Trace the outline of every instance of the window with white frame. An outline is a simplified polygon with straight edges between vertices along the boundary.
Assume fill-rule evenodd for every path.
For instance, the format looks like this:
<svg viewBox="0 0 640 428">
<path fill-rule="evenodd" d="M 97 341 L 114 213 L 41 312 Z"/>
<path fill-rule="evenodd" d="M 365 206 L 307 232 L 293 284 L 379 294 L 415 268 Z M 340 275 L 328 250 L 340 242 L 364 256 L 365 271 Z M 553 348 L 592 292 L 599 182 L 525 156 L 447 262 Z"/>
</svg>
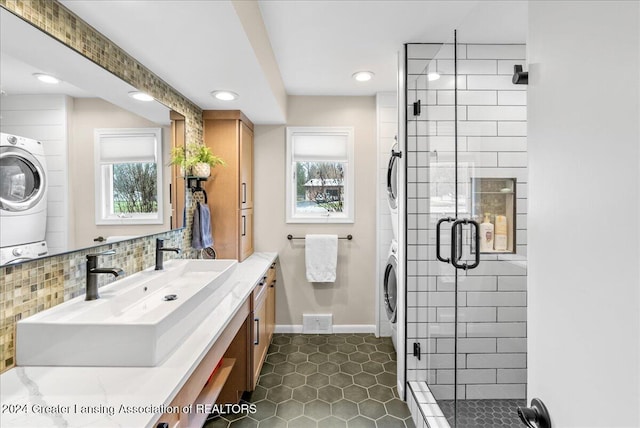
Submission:
<svg viewBox="0 0 640 428">
<path fill-rule="evenodd" d="M 354 158 L 354 130 L 350 127 L 288 127 L 286 138 L 287 142 L 286 183 L 286 219 L 287 223 L 352 223 L 354 219 Z"/>
<path fill-rule="evenodd" d="M 95 151 L 96 225 L 112 224 L 163 224 L 162 175 L 162 140 L 160 128 L 134 128 L 130 129 L 95 129 Z"/>
</svg>

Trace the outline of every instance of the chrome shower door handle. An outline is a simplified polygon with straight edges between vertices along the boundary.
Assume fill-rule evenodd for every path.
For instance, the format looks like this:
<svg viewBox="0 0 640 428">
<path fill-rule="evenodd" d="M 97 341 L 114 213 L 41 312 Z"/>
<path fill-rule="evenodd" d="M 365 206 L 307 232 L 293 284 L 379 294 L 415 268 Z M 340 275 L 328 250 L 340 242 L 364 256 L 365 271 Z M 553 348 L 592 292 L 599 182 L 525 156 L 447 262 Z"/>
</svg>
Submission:
<svg viewBox="0 0 640 428">
<path fill-rule="evenodd" d="M 451 233 L 452 248 L 451 249 L 451 262 L 453 266 L 459 269 L 467 270 L 476 268 L 480 263 L 479 240 L 479 226 L 476 221 L 468 219 L 455 220 L 452 226 Z M 461 238 L 462 232 L 462 225 L 468 224 L 475 229 L 474 240 L 475 238 L 475 258 L 474 263 L 470 264 L 464 263 L 460 263 L 462 246 Z"/>
<path fill-rule="evenodd" d="M 443 218 L 439 219 L 436 225 L 436 256 L 439 261 L 446 263 L 450 263 L 451 260 L 442 257 L 440 252 L 441 242 L 440 236 L 441 228 L 442 223 L 447 222 L 451 222 L 455 221 L 455 219 L 450 217 L 445 217 L 447 218 Z"/>
</svg>

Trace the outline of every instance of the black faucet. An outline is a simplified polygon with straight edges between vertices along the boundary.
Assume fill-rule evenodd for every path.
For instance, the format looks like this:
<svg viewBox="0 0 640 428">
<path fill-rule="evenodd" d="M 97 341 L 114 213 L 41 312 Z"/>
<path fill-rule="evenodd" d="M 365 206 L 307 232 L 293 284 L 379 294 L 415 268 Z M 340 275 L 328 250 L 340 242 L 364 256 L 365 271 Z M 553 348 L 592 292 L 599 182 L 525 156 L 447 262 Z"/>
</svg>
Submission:
<svg viewBox="0 0 640 428">
<path fill-rule="evenodd" d="M 97 275 L 104 273 L 111 274 L 117 277 L 122 276 L 125 274 L 123 270 L 118 268 L 97 268 L 97 260 L 98 256 L 115 254 L 114 249 L 100 253 L 86 255 L 87 260 L 86 265 L 86 294 L 85 299 L 86 301 L 95 300 L 99 298 L 97 282 Z"/>
<path fill-rule="evenodd" d="M 163 252 L 174 252 L 178 254 L 182 251 L 178 248 L 172 248 L 164 247 L 164 239 L 156 239 L 156 259 L 155 270 L 163 270 Z"/>
</svg>

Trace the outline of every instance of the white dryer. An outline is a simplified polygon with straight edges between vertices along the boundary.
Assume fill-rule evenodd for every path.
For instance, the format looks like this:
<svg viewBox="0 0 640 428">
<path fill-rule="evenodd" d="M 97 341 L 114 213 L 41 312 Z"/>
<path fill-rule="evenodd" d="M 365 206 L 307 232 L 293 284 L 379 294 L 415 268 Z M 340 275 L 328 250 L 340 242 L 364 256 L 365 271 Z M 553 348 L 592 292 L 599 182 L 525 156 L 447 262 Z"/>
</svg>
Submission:
<svg viewBox="0 0 640 428">
<path fill-rule="evenodd" d="M 399 160 L 402 156 L 402 152 L 400 152 L 396 136 L 391 148 L 386 177 L 387 200 L 391 214 L 391 220 L 394 239 L 398 240 L 398 231 L 399 217 L 398 208 L 399 204 L 398 197 L 398 183 L 399 173 L 398 168 L 399 164 Z"/>
<path fill-rule="evenodd" d="M 386 265 L 384 272 L 383 283 L 383 291 L 384 305 L 388 319 L 391 325 L 392 333 L 391 335 L 394 346 L 397 346 L 397 326 L 396 322 L 397 318 L 398 282 L 399 282 L 398 273 L 398 245 L 396 240 L 394 239 L 391 244 Z"/>
<path fill-rule="evenodd" d="M 44 150 L 41 142 L 18 136 L 0 133 L 0 247 L 14 247 L 32 243 L 45 241 L 47 214 L 47 189 L 46 164 Z"/>
</svg>

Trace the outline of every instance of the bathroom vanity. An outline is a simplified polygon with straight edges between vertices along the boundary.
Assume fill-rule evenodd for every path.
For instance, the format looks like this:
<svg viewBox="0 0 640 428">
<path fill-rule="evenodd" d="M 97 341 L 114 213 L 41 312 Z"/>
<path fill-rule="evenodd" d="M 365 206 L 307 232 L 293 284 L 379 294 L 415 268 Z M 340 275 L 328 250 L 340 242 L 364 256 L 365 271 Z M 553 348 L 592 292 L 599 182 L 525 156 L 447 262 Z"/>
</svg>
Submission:
<svg viewBox="0 0 640 428">
<path fill-rule="evenodd" d="M 34 365 L 16 367 L 0 375 L 0 391 L 2 411 L 0 419 L 2 427 L 93 426 L 157 427 L 159 423 L 167 423 L 169 427 L 201 427 L 213 403 L 237 403 L 243 391 L 254 389 L 275 324 L 275 253 L 255 253 L 243 262 L 238 264 L 235 273 L 220 284 L 217 302 L 198 324 L 193 326 L 177 347 L 153 366 L 60 365 L 56 366 Z"/>
</svg>

